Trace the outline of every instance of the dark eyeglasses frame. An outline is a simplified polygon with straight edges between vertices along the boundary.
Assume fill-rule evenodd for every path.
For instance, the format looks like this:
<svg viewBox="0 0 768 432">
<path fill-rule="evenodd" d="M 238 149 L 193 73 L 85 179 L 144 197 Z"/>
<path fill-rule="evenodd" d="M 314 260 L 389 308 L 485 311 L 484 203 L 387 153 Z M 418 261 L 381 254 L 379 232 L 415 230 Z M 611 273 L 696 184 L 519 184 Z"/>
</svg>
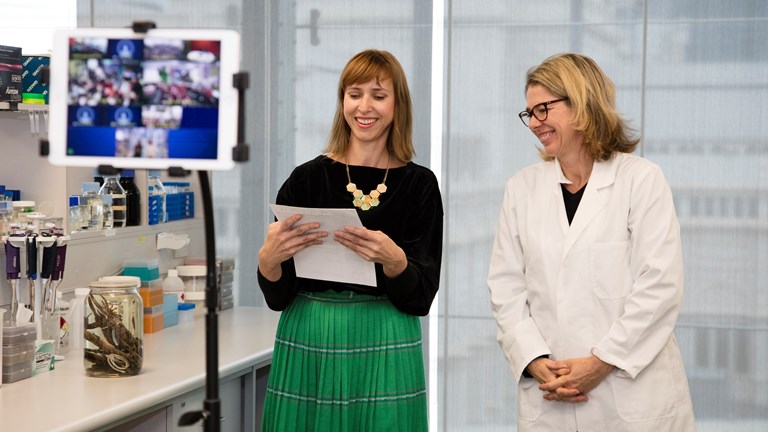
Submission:
<svg viewBox="0 0 768 432">
<path fill-rule="evenodd" d="M 541 122 L 545 121 L 548 116 L 548 106 L 554 103 L 563 101 L 567 101 L 569 98 L 566 97 L 540 103 L 533 106 L 531 110 L 524 110 L 519 113 L 518 116 L 525 126 L 529 127 L 531 117 L 534 117 Z M 544 113 L 543 118 L 539 118 L 535 113 L 536 109 L 540 106 L 544 108 Z M 526 119 L 528 119 L 528 123 L 526 123 Z"/>
</svg>

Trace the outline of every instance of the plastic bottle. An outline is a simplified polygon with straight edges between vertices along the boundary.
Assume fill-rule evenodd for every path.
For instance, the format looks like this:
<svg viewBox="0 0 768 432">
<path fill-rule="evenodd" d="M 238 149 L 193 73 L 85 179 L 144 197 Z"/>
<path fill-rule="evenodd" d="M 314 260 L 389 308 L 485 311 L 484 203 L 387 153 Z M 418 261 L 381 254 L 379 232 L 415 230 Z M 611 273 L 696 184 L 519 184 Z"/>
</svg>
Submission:
<svg viewBox="0 0 768 432">
<path fill-rule="evenodd" d="M 69 323 L 67 320 L 70 310 L 70 306 L 68 302 L 63 300 L 61 291 L 57 291 L 56 294 L 57 299 L 55 316 L 57 317 L 59 334 L 58 332 L 58 339 L 59 343 L 56 350 L 56 354 L 68 353 L 70 346 L 70 330 Z"/>
<path fill-rule="evenodd" d="M 167 222 L 166 205 L 166 192 L 162 182 L 160 180 L 160 175 L 158 170 L 152 170 L 148 172 L 147 184 L 148 182 L 148 225 L 163 223 Z"/>
<path fill-rule="evenodd" d="M 135 174 L 135 170 L 124 170 L 121 175 L 119 182 L 125 191 L 126 205 L 126 211 L 125 226 L 139 226 L 141 222 L 141 194 L 139 189 L 134 182 Z"/>
<path fill-rule="evenodd" d="M 164 292 L 182 292 L 185 290 L 185 286 L 184 282 L 178 275 L 178 271 L 175 269 L 169 269 L 167 275 L 162 284 L 162 288 Z"/>
<path fill-rule="evenodd" d="M 125 191 L 119 182 L 118 177 L 119 176 L 112 175 L 108 176 L 105 176 L 104 182 L 99 191 L 99 195 L 103 196 L 110 195 L 112 200 L 113 228 L 119 228 L 124 227 L 126 222 L 126 195 Z"/>
<path fill-rule="evenodd" d="M 192 303 L 179 303 L 177 307 L 178 309 L 178 325 L 185 325 L 193 323 L 195 318 L 196 310 L 196 304 Z"/>
<path fill-rule="evenodd" d="M 104 195 L 100 195 L 101 199 L 102 199 L 104 211 L 103 212 L 103 229 L 112 229 L 114 226 L 114 219 L 113 200 L 112 195 L 106 194 Z"/>
<path fill-rule="evenodd" d="M 185 285 L 183 280 L 178 276 L 178 271 L 175 269 L 169 269 L 166 277 L 163 281 L 162 285 L 162 289 L 164 293 L 172 293 L 178 295 L 178 302 L 183 302 L 184 296 Z"/>
<path fill-rule="evenodd" d="M 71 195 L 69 198 L 69 217 L 68 224 L 70 233 L 78 232 L 87 229 L 87 221 L 84 221 L 87 207 L 81 204 L 81 197 L 78 195 Z"/>
<path fill-rule="evenodd" d="M 37 339 L 49 340 L 53 341 L 54 353 L 59 352 L 60 348 L 61 327 L 60 302 L 60 296 L 57 294 L 54 298 L 52 309 L 47 305 L 42 308 L 40 322 L 40 335 Z"/>
<path fill-rule="evenodd" d="M 85 217 L 88 221 L 88 230 L 93 231 L 102 230 L 104 225 L 104 212 L 103 201 L 98 193 L 99 189 L 99 186 L 97 182 L 84 182 L 82 185 L 82 199 L 84 199 L 87 209 Z"/>
<path fill-rule="evenodd" d="M 76 288 L 74 292 L 76 297 L 71 301 L 67 321 L 69 325 L 69 344 L 70 350 L 82 350 L 84 343 L 84 329 L 83 325 L 84 319 L 84 307 L 85 299 L 90 292 L 90 288 Z"/>
</svg>

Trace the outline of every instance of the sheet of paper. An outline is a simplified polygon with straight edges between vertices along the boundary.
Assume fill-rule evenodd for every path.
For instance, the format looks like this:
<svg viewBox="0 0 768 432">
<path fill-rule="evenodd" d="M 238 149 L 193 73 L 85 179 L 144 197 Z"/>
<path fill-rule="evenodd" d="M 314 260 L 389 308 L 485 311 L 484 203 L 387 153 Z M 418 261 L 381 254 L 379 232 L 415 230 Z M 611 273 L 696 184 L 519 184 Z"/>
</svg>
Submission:
<svg viewBox="0 0 768 432">
<path fill-rule="evenodd" d="M 279 221 L 296 214 L 302 214 L 300 223 L 317 222 L 321 225 L 319 231 L 327 231 L 328 235 L 322 245 L 315 245 L 301 251 L 294 256 L 296 272 L 299 277 L 358 284 L 370 286 L 376 286 L 375 267 L 373 263 L 366 261 L 348 248 L 333 240 L 333 233 L 347 226 L 364 227 L 355 209 L 332 209 L 295 207 L 271 204 L 271 209 Z"/>
</svg>

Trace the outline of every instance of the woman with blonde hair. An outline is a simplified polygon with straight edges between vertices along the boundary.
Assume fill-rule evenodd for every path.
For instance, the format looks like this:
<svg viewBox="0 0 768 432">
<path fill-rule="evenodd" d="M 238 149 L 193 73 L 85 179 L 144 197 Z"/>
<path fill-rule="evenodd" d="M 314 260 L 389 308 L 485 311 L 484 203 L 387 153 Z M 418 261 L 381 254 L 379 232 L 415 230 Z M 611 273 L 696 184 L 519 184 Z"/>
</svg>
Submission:
<svg viewBox="0 0 768 432">
<path fill-rule="evenodd" d="M 528 72 L 525 86 L 527 106 L 518 116 L 538 140 L 543 161 L 521 170 L 507 181 L 487 280 L 499 344 L 518 384 L 518 431 L 690 432 L 695 430 L 690 393 L 674 331 L 683 298 L 683 265 L 680 232 L 670 188 L 660 168 L 646 159 L 631 154 L 639 142 L 615 109 L 614 85 L 593 60 L 583 55 L 569 53 L 552 56 Z"/>
</svg>

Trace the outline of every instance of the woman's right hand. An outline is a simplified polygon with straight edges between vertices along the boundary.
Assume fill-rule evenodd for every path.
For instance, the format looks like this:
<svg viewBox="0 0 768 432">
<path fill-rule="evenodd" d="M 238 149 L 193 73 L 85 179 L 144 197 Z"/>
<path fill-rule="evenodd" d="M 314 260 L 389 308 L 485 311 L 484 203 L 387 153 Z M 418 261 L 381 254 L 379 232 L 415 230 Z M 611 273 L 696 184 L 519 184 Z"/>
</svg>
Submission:
<svg viewBox="0 0 768 432">
<path fill-rule="evenodd" d="M 313 245 L 318 245 L 323 243 L 322 239 L 329 234 L 325 231 L 313 231 L 319 229 L 320 223 L 310 222 L 302 224 L 297 224 L 303 217 L 299 214 L 295 214 L 282 221 L 273 222 L 269 226 L 264 243 L 259 251 L 259 270 L 266 279 L 274 282 L 280 279 L 282 275 L 281 263 L 289 259 L 302 250 Z"/>
</svg>

